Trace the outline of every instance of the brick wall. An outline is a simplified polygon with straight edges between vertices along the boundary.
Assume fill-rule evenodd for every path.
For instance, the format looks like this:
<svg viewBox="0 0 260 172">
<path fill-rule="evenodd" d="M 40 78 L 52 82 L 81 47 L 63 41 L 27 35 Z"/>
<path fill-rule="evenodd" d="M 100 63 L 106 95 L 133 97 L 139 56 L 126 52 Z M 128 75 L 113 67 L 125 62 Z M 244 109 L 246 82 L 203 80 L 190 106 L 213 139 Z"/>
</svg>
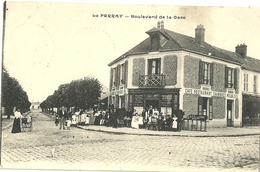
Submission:
<svg viewBox="0 0 260 172">
<path fill-rule="evenodd" d="M 189 56 L 185 56 L 184 59 L 184 87 L 189 88 L 193 88 L 200 89 L 200 85 L 198 84 L 199 72 L 199 63 L 200 59 L 198 58 L 191 57 Z"/>
<path fill-rule="evenodd" d="M 177 56 L 175 55 L 168 55 L 170 56 L 166 56 L 164 57 L 163 66 L 163 72 L 166 76 L 166 84 L 167 86 L 172 85 L 176 85 L 177 81 Z"/>
<path fill-rule="evenodd" d="M 225 65 L 217 63 L 213 63 L 214 68 L 213 75 L 213 86 L 211 87 L 212 91 L 226 92 L 224 91 L 226 91 L 225 84 Z"/>
<path fill-rule="evenodd" d="M 183 110 L 185 110 L 185 117 L 190 114 L 197 114 L 198 112 L 198 97 L 199 97 L 198 95 L 188 94 L 184 94 L 183 97 Z"/>
<path fill-rule="evenodd" d="M 213 120 L 216 119 L 224 119 L 225 117 L 225 98 L 221 97 L 213 97 Z"/>
<path fill-rule="evenodd" d="M 145 58 L 137 58 L 133 59 L 133 67 L 132 80 L 132 84 L 135 86 L 139 86 L 139 75 L 145 75 Z"/>
</svg>

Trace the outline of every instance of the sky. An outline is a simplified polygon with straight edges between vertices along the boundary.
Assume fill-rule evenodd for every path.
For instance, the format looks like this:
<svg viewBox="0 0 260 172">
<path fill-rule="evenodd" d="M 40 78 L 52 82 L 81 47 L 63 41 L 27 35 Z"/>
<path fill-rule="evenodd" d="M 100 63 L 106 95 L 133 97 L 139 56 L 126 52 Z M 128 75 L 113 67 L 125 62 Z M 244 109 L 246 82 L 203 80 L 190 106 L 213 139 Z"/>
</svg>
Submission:
<svg viewBox="0 0 260 172">
<path fill-rule="evenodd" d="M 3 63 L 12 77 L 16 78 L 27 93 L 29 97 L 30 101 L 43 101 L 57 89 L 59 85 L 78 79 L 82 79 L 87 76 L 92 76 L 96 78 L 103 84 L 108 87 L 109 83 L 109 70 L 108 63 L 121 55 L 148 37 L 145 32 L 152 28 L 157 26 L 157 22 L 163 20 L 166 29 L 194 37 L 196 25 L 203 24 L 205 29 L 205 41 L 213 45 L 227 50 L 234 51 L 237 44 L 245 43 L 247 46 L 248 55 L 255 58 L 260 59 L 260 55 L 258 51 L 260 43 L 260 6 L 250 7 L 243 5 L 234 7 L 229 5 L 225 6 L 211 7 L 164 5 L 150 5 L 155 1 L 150 1 L 151 4 L 136 5 L 116 4 L 104 4 L 81 2 L 26 2 L 19 1 L 15 2 L 7 2 L 4 38 L 3 55 Z M 131 18 L 131 15 L 157 16 L 157 19 L 149 19 Z M 115 15 L 114 18 L 104 17 L 105 14 Z M 186 19 L 173 19 L 174 16 L 181 16 Z M 173 17 L 170 20 L 167 16 Z"/>
</svg>

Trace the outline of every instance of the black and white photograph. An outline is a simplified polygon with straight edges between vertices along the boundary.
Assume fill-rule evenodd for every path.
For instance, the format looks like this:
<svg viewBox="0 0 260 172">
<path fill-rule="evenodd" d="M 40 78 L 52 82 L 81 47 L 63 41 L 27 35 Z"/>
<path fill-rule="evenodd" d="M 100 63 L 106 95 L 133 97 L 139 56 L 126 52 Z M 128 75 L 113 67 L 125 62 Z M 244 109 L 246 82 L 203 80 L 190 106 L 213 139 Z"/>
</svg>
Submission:
<svg viewBox="0 0 260 172">
<path fill-rule="evenodd" d="M 260 39 L 260 7 L 248 6 L 214 6 L 192 5 L 111 3 L 40 1 L 5 1 L 3 5 L 1 99 L 1 141 L 0 146 L 1 154 L 0 163 L 3 170 L 24 170 L 129 171 L 158 171 L 191 172 L 198 171 L 259 172 L 260 100 L 260 55 L 259 51 Z"/>
</svg>

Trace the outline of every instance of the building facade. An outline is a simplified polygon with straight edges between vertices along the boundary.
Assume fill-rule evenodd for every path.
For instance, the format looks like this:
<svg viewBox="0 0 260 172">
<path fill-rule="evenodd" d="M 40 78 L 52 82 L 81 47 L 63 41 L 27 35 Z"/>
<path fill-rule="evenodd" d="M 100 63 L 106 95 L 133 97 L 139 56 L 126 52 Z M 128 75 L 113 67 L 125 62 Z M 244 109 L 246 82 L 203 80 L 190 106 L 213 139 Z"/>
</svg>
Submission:
<svg viewBox="0 0 260 172">
<path fill-rule="evenodd" d="M 117 108 L 125 108 L 131 110 L 136 109 L 140 114 L 144 107 L 152 106 L 165 114 L 173 115 L 180 109 L 185 110 L 185 116 L 192 114 L 197 115 L 203 115 L 207 116 L 209 127 L 238 127 L 242 126 L 243 113 L 245 113 L 245 101 L 246 97 L 250 96 L 249 101 L 260 102 L 259 85 L 260 61 L 256 59 L 246 56 L 247 47 L 243 44 L 235 47 L 235 52 L 224 50 L 211 45 L 205 42 L 205 30 L 202 25 L 198 25 L 196 29 L 194 38 L 165 29 L 163 21 L 157 23 L 157 27 L 149 30 L 146 33 L 149 37 L 115 60 L 109 63 L 110 71 L 110 89 L 109 103 L 114 105 Z M 253 112 L 260 113 L 259 107 Z M 246 85 L 244 79 L 249 84 L 245 90 Z M 248 73 L 248 81 L 244 78 Z M 254 85 L 250 85 L 251 81 Z"/>
</svg>

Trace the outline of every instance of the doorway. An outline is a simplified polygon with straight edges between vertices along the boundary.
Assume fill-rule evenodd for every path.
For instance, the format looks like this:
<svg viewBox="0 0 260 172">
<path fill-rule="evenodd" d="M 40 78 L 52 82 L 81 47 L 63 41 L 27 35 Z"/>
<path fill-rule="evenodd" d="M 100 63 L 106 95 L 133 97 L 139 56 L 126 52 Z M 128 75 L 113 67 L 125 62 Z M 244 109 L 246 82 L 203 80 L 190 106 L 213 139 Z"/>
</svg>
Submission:
<svg viewBox="0 0 260 172">
<path fill-rule="evenodd" d="M 148 106 L 152 106 L 154 108 L 152 109 L 157 108 L 158 111 L 160 111 L 160 105 L 159 100 L 145 100 L 145 107 L 148 108 L 150 107 Z"/>
<path fill-rule="evenodd" d="M 233 115 L 233 100 L 227 100 L 227 127 L 233 127 L 234 126 Z"/>
</svg>

